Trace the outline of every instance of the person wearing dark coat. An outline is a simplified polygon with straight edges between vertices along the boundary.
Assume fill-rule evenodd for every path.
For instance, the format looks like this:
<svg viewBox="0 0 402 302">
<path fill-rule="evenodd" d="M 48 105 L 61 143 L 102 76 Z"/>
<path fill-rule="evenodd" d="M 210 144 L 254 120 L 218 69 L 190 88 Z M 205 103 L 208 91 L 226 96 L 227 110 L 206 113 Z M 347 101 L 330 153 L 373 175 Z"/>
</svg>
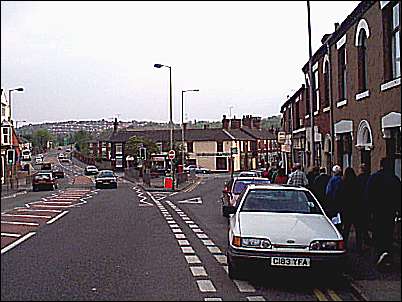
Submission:
<svg viewBox="0 0 402 302">
<path fill-rule="evenodd" d="M 361 192 L 361 195 L 363 199 L 362 201 L 361 216 L 361 226 L 362 230 L 363 242 L 367 245 L 369 245 L 370 239 L 368 232 L 369 228 L 369 223 L 371 214 L 368 208 L 368 202 L 365 197 L 365 190 L 370 173 L 367 164 L 363 163 L 359 166 L 359 173 L 357 177 L 357 180 L 359 184 L 359 188 Z"/>
<path fill-rule="evenodd" d="M 325 211 L 327 207 L 326 200 L 326 188 L 329 181 L 330 177 L 326 172 L 326 168 L 325 167 L 321 167 L 320 169 L 320 173 L 314 180 L 312 189 L 314 194 L 319 201 L 322 207 L 323 207 Z"/>
<path fill-rule="evenodd" d="M 362 193 L 360 189 L 358 184 L 357 177 L 352 167 L 347 167 L 342 178 L 341 185 L 337 194 L 336 195 L 336 202 L 339 206 L 339 211 L 341 215 L 342 225 L 342 233 L 344 241 L 346 246 L 348 246 L 348 242 L 351 226 L 353 225 L 355 230 L 356 236 L 356 247 L 358 251 L 362 251 L 362 230 L 361 213 L 363 205 L 362 202 Z"/>
<path fill-rule="evenodd" d="M 313 190 L 313 184 L 315 179 L 319 174 L 319 167 L 317 166 L 313 166 L 307 174 L 306 176 L 308 180 L 308 189 Z"/>
<path fill-rule="evenodd" d="M 378 256 L 377 265 L 390 265 L 392 262 L 392 251 L 396 212 L 401 211 L 401 182 L 398 177 L 394 174 L 391 160 L 388 158 L 383 158 L 380 162 L 381 169 L 377 172 L 371 175 L 368 179 L 365 192 L 365 197 L 373 214 L 373 220 L 374 242 L 376 250 Z"/>
</svg>

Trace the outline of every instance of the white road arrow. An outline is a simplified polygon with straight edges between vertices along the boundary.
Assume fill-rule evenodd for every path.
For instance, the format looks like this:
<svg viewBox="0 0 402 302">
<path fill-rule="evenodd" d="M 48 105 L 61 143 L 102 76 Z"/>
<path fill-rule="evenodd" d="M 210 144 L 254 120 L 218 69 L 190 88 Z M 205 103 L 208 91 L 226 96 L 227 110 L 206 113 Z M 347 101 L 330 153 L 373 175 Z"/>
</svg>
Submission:
<svg viewBox="0 0 402 302">
<path fill-rule="evenodd" d="M 202 204 L 202 200 L 201 197 L 197 197 L 195 198 L 191 198 L 186 200 L 178 201 L 178 203 L 185 203 L 198 204 Z"/>
</svg>

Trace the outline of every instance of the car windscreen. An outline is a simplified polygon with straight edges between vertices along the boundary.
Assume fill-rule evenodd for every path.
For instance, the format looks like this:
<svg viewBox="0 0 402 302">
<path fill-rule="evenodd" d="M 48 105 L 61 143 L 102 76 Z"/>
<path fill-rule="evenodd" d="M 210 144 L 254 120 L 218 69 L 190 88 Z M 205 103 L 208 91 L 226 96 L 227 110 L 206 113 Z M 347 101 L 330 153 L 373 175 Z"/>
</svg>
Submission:
<svg viewBox="0 0 402 302">
<path fill-rule="evenodd" d="M 113 172 L 101 172 L 99 175 L 99 177 L 114 177 L 114 176 Z"/>
<path fill-rule="evenodd" d="M 264 212 L 287 213 L 316 214 L 323 214 L 318 204 L 310 193 L 306 191 L 292 190 L 271 190 L 260 189 L 256 190 L 250 190 L 245 198 L 240 211 L 249 212 Z"/>
<path fill-rule="evenodd" d="M 234 185 L 233 192 L 233 194 L 240 194 L 248 185 L 253 184 L 270 184 L 269 180 L 265 179 L 250 179 L 248 180 L 237 180 Z"/>
<path fill-rule="evenodd" d="M 35 175 L 34 178 L 37 180 L 49 180 L 51 179 L 51 175 L 49 174 L 37 174 L 39 175 Z"/>
</svg>

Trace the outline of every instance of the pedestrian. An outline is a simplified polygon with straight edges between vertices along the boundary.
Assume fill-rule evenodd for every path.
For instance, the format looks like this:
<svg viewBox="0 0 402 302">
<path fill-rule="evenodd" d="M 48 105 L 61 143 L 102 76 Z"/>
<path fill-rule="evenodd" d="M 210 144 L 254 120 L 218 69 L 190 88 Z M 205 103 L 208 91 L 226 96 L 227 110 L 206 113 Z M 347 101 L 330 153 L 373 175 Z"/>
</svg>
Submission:
<svg viewBox="0 0 402 302">
<path fill-rule="evenodd" d="M 319 175 L 319 168 L 318 166 L 314 166 L 310 168 L 309 171 L 306 176 L 308 180 L 308 187 L 311 191 L 312 189 L 315 178 Z"/>
<path fill-rule="evenodd" d="M 286 184 L 288 179 L 287 175 L 285 173 L 285 169 L 283 168 L 279 168 L 278 171 L 277 176 L 275 178 L 274 183 L 277 184 Z"/>
<path fill-rule="evenodd" d="M 321 167 L 319 171 L 319 175 L 315 178 L 313 183 L 312 190 L 314 194 L 319 201 L 321 205 L 325 211 L 327 207 L 326 196 L 326 188 L 329 181 L 330 177 L 326 172 L 326 168 L 325 167 Z"/>
<path fill-rule="evenodd" d="M 339 211 L 341 216 L 342 222 L 342 233 L 344 241 L 346 246 L 348 246 L 348 242 L 351 226 L 353 225 L 355 230 L 356 238 L 356 248 L 358 252 L 362 252 L 362 243 L 361 212 L 363 207 L 362 202 L 362 193 L 360 189 L 357 177 L 352 167 L 346 167 L 339 190 L 335 195 L 335 201 L 339 206 Z"/>
<path fill-rule="evenodd" d="M 377 264 L 379 267 L 386 266 L 390 266 L 392 262 L 392 247 L 396 213 L 400 213 L 401 205 L 401 182 L 398 177 L 394 174 L 391 160 L 388 158 L 382 158 L 380 162 L 380 170 L 369 177 L 367 183 L 365 191 L 365 195 L 373 215 L 373 219 L 374 243 L 377 256 Z"/>
<path fill-rule="evenodd" d="M 341 230 L 341 227 L 338 215 L 339 213 L 339 204 L 336 199 L 338 192 L 342 182 L 342 168 L 338 165 L 334 165 L 332 169 L 333 176 L 330 178 L 326 187 L 325 196 L 327 207 L 327 213 L 330 218 L 333 217 L 338 217 L 335 224 L 337 226 L 338 230 Z"/>
<path fill-rule="evenodd" d="M 357 179 L 359 185 L 359 189 L 361 193 L 362 202 L 362 206 L 360 210 L 361 219 L 362 243 L 364 247 L 365 243 L 368 246 L 370 241 L 369 232 L 369 224 L 371 221 L 371 217 L 370 219 L 371 214 L 369 210 L 368 203 L 365 197 L 365 190 L 370 173 L 367 164 L 363 163 L 359 167 L 359 173 Z"/>
<path fill-rule="evenodd" d="M 308 181 L 306 176 L 304 172 L 301 169 L 301 165 L 300 163 L 296 163 L 294 166 L 294 171 L 290 176 L 287 183 L 288 184 L 296 186 L 302 186 L 306 187 L 308 185 Z"/>
<path fill-rule="evenodd" d="M 270 165 L 271 164 L 267 163 L 266 168 L 262 173 L 262 177 L 265 178 L 269 178 L 269 171 Z"/>
</svg>

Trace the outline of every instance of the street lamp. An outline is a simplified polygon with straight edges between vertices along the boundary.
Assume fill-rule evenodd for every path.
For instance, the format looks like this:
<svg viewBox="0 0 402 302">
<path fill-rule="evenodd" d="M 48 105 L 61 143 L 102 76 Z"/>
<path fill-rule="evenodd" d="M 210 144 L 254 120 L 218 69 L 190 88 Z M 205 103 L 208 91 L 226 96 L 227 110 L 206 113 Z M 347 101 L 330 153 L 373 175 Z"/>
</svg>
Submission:
<svg viewBox="0 0 402 302">
<path fill-rule="evenodd" d="M 11 122 L 12 111 L 11 108 L 12 108 L 11 105 L 11 92 L 16 91 L 23 92 L 24 90 L 24 88 L 23 87 L 19 87 L 19 88 L 10 89 L 8 90 L 9 96 L 9 109 L 10 107 L 9 121 Z"/>
<path fill-rule="evenodd" d="M 193 89 L 191 90 L 182 90 L 182 164 L 184 169 L 185 156 L 184 153 L 184 93 L 187 92 L 199 92 L 199 89 Z"/>
<path fill-rule="evenodd" d="M 170 111 L 169 113 L 170 117 L 169 121 L 170 129 L 170 150 L 173 150 L 173 121 L 172 114 L 173 109 L 171 108 L 173 107 L 172 102 L 172 79 L 171 66 L 160 64 L 154 64 L 155 69 L 156 68 L 160 68 L 164 67 L 169 68 L 170 89 L 169 107 Z M 174 188 L 174 176 L 173 161 L 172 159 L 170 160 L 171 166 L 171 170 L 173 177 L 173 190 Z"/>
</svg>

